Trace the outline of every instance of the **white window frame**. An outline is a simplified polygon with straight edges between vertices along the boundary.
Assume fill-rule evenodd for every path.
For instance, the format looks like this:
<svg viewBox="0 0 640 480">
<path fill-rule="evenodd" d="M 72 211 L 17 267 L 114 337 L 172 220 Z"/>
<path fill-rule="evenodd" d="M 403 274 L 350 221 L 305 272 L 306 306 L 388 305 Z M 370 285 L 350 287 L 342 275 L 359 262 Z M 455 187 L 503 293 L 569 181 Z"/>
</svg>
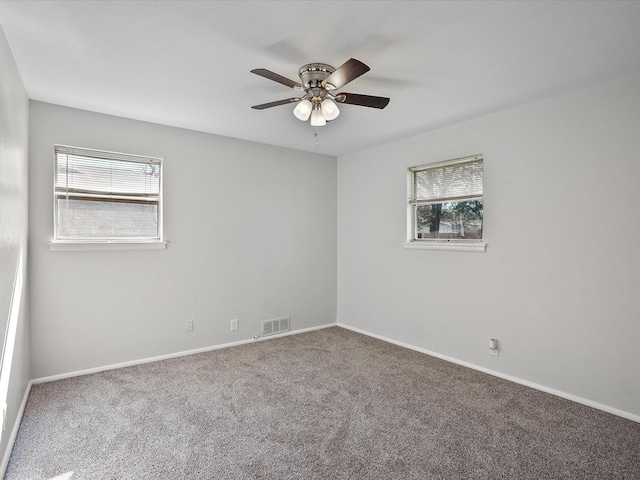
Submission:
<svg viewBox="0 0 640 480">
<path fill-rule="evenodd" d="M 407 224 L 406 241 L 403 245 L 405 249 L 445 250 L 479 252 L 485 252 L 487 245 L 484 240 L 485 233 L 484 228 L 484 217 L 483 220 L 483 239 L 420 239 L 416 238 L 416 210 L 417 206 L 426 202 L 422 202 L 414 198 L 414 181 L 416 172 L 452 165 L 464 163 L 481 161 L 484 169 L 484 159 L 482 154 L 477 154 L 471 156 L 453 159 L 446 161 L 409 167 L 407 175 Z M 484 204 L 484 189 L 483 187 L 481 197 Z M 472 198 L 478 198 L 477 195 Z M 446 201 L 444 197 L 441 200 Z"/>
<path fill-rule="evenodd" d="M 165 249 L 167 243 L 164 239 L 163 216 L 163 162 L 162 158 L 107 151 L 63 145 L 54 145 L 53 195 L 54 237 L 49 243 L 51 250 L 114 250 Z M 159 189 L 157 197 L 157 236 L 136 238 L 106 237 L 87 238 L 83 237 L 60 237 L 58 230 L 58 204 L 57 199 L 59 195 L 56 184 L 56 173 L 59 155 L 65 154 L 92 157 L 101 159 L 154 165 L 159 167 Z M 83 195 L 92 196 L 99 198 L 118 197 L 114 192 L 106 193 L 99 191 L 92 192 L 83 190 Z"/>
</svg>

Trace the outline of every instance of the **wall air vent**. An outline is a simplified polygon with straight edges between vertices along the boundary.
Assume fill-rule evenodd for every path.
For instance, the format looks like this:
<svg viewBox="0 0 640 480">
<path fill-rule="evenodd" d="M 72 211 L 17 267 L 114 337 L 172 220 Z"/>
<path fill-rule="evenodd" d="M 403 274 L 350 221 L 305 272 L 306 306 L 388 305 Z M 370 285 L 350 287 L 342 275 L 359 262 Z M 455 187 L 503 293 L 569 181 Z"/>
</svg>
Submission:
<svg viewBox="0 0 640 480">
<path fill-rule="evenodd" d="M 282 318 L 267 320 L 262 321 L 262 331 L 261 335 L 264 336 L 272 335 L 284 332 L 289 331 L 290 317 L 282 317 Z"/>
</svg>

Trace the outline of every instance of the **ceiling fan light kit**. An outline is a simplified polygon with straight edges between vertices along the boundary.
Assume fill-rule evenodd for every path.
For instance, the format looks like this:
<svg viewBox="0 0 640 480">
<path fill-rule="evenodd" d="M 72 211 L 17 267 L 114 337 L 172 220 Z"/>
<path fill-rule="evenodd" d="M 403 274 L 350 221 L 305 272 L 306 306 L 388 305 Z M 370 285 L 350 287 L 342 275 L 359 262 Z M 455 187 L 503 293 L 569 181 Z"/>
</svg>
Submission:
<svg viewBox="0 0 640 480">
<path fill-rule="evenodd" d="M 263 68 L 251 70 L 252 73 L 282 84 L 286 86 L 305 93 L 303 97 L 287 99 L 253 106 L 252 108 L 260 110 L 290 103 L 298 103 L 293 111 L 295 117 L 302 121 L 306 121 L 310 118 L 311 125 L 315 127 L 326 125 L 327 121 L 335 120 L 340 113 L 337 103 L 357 105 L 381 109 L 385 108 L 389 102 L 389 98 L 341 92 L 335 95 L 331 92 L 337 90 L 370 70 L 368 66 L 358 60 L 351 58 L 340 67 L 336 69 L 329 65 L 321 63 L 312 63 L 304 65 L 299 70 L 300 83 L 294 81 Z"/>
<path fill-rule="evenodd" d="M 331 121 L 338 117 L 340 112 L 335 102 L 329 98 L 326 98 L 321 104 L 321 109 L 327 121 Z"/>
<path fill-rule="evenodd" d="M 311 126 L 317 127 L 318 126 L 322 126 L 326 125 L 326 119 L 324 116 L 320 105 L 314 105 L 314 108 L 311 114 L 311 120 L 310 122 Z"/>
<path fill-rule="evenodd" d="M 299 101 L 293 112 L 294 114 L 299 120 L 304 121 L 308 120 L 310 116 L 313 109 L 313 105 L 308 99 L 304 99 Z"/>
</svg>

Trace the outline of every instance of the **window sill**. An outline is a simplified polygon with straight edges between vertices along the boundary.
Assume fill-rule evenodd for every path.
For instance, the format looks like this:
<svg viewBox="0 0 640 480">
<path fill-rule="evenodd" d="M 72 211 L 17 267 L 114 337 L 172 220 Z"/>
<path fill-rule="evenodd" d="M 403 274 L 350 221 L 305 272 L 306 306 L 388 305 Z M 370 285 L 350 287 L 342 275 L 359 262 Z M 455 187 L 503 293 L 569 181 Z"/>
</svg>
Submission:
<svg viewBox="0 0 640 480">
<path fill-rule="evenodd" d="M 167 246 L 167 241 L 134 242 L 118 241 L 50 241 L 49 246 L 51 251 L 111 251 L 134 250 L 165 250 Z"/>
<path fill-rule="evenodd" d="M 466 243 L 446 242 L 423 242 L 416 241 L 412 242 L 407 242 L 402 245 L 406 249 L 431 250 L 463 251 L 472 252 L 485 252 L 487 244 L 483 242 Z"/>
</svg>

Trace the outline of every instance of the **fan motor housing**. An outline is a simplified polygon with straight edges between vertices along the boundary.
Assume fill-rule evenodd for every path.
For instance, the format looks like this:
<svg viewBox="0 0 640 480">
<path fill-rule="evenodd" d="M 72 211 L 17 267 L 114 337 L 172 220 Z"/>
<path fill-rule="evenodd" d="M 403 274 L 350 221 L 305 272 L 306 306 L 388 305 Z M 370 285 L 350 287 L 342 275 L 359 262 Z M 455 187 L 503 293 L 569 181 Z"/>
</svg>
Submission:
<svg viewBox="0 0 640 480">
<path fill-rule="evenodd" d="M 305 90 L 312 88 L 322 88 L 322 82 L 335 71 L 335 68 L 327 64 L 319 63 L 312 63 L 304 65 L 300 68 L 298 73 L 302 84 L 305 88 Z"/>
</svg>

